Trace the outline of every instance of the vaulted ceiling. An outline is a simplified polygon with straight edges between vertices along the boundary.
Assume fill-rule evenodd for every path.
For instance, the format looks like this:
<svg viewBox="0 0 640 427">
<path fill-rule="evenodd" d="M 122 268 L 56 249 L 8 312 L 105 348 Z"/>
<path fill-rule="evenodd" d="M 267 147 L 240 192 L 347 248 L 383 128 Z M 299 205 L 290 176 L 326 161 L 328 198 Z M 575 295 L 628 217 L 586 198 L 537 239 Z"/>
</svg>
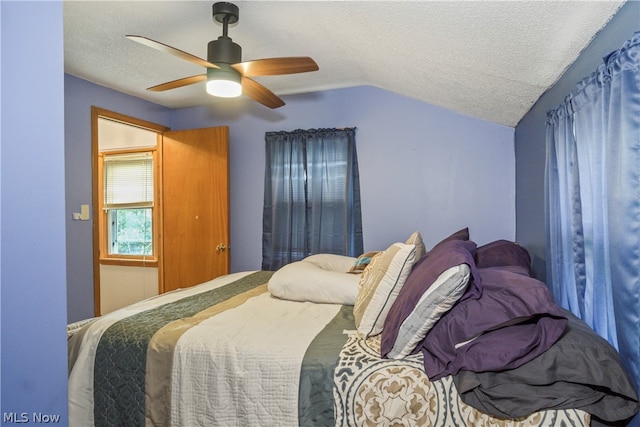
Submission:
<svg viewBox="0 0 640 427">
<path fill-rule="evenodd" d="M 259 77 L 255 79 L 278 95 L 293 94 L 364 85 L 374 86 L 464 114 L 514 127 L 543 92 L 555 82 L 622 5 L 623 1 L 557 1 L 236 1 L 239 11 L 239 21 L 229 26 L 229 36 L 242 47 L 242 60 L 287 56 L 310 56 L 319 64 L 319 71 L 292 75 Z M 203 83 L 162 92 L 149 92 L 147 87 L 204 72 L 202 67 L 125 39 L 126 34 L 142 35 L 206 59 L 208 42 L 222 35 L 222 25 L 212 19 L 212 2 L 192 1 L 64 1 L 65 73 L 172 108 L 204 105 L 225 101 L 206 94 Z"/>
</svg>

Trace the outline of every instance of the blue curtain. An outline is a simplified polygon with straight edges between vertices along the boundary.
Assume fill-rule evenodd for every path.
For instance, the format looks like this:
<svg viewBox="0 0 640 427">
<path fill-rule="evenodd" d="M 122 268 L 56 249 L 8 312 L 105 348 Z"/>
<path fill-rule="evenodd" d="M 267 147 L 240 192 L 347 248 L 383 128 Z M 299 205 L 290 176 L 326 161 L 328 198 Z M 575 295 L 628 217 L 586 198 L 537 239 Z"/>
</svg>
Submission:
<svg viewBox="0 0 640 427">
<path fill-rule="evenodd" d="M 263 224 L 263 252 L 262 269 L 275 270 L 288 263 L 299 260 L 312 254 L 327 253 L 357 256 L 363 252 L 359 178 L 355 139 L 355 128 L 340 129 L 297 130 L 292 132 L 269 132 L 265 134 L 266 148 L 265 186 Z"/>
<path fill-rule="evenodd" d="M 581 81 L 560 106 L 548 113 L 547 120 L 546 196 L 547 244 L 547 279 L 557 301 L 582 319 L 619 350 L 623 363 L 636 383 L 636 390 L 640 384 L 640 32 L 636 32 L 620 49 L 608 55 L 595 72 Z"/>
</svg>

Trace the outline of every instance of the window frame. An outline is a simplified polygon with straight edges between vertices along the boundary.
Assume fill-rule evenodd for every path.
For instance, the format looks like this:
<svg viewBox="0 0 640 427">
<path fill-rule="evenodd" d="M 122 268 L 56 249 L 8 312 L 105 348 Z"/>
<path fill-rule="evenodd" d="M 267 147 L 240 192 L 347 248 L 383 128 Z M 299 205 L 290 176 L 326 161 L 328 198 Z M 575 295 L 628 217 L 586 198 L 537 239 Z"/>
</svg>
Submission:
<svg viewBox="0 0 640 427">
<path fill-rule="evenodd" d="M 160 195 L 158 149 L 157 147 L 143 147 L 139 148 L 118 150 L 111 150 L 98 153 L 98 214 L 99 220 L 98 229 L 100 246 L 99 249 L 99 259 L 101 264 L 112 265 L 137 266 L 158 266 L 159 254 L 160 232 Z M 154 202 L 151 208 L 152 224 L 152 255 L 140 255 L 110 254 L 108 245 L 109 240 L 109 209 L 104 207 L 104 156 L 123 154 L 133 154 L 135 153 L 151 153 L 153 161 Z"/>
</svg>

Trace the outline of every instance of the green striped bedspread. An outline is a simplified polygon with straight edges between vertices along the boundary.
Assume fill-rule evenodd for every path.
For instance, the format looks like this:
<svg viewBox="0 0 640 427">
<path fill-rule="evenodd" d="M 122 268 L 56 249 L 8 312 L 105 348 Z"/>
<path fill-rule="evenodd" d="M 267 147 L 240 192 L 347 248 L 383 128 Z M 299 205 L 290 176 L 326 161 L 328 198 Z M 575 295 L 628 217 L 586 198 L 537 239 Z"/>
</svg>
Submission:
<svg viewBox="0 0 640 427">
<path fill-rule="evenodd" d="M 260 271 L 221 278 L 192 289 L 166 294 L 99 318 L 82 328 L 70 338 L 70 425 L 86 426 L 201 425 L 334 425 L 334 408 L 332 392 L 333 374 L 339 353 L 347 339 L 342 330 L 354 328 L 351 306 L 305 303 L 280 300 L 271 296 L 265 286 L 272 272 Z"/>
</svg>

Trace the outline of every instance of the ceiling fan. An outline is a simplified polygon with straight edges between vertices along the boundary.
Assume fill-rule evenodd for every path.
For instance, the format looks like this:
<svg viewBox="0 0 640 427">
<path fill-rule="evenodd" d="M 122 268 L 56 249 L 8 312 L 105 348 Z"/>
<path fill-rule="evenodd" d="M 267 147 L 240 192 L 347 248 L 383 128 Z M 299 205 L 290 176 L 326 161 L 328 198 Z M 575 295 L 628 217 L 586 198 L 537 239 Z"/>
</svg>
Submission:
<svg viewBox="0 0 640 427">
<path fill-rule="evenodd" d="M 228 97 L 235 97 L 243 93 L 260 103 L 270 108 L 277 108 L 285 105 L 284 101 L 264 86 L 250 77 L 292 74 L 315 71 L 319 69 L 315 61 L 309 57 L 286 57 L 270 58 L 241 62 L 241 46 L 232 41 L 228 34 L 228 25 L 237 22 L 239 18 L 239 11 L 236 5 L 226 2 L 218 2 L 213 4 L 213 19 L 223 25 L 223 33 L 219 38 L 208 43 L 207 61 L 191 54 L 146 37 L 135 35 L 126 35 L 128 39 L 188 61 L 206 68 L 206 73 L 183 78 L 147 88 L 151 91 L 164 91 L 206 81 L 207 92 L 215 96 Z"/>
</svg>

